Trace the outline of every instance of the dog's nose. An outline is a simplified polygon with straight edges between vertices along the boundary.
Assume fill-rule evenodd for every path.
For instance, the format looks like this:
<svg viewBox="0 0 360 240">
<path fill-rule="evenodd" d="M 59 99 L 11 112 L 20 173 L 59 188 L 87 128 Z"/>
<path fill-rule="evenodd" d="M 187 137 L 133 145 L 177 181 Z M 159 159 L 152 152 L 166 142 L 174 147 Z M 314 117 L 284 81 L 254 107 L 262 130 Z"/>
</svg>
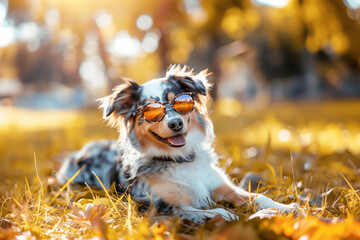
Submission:
<svg viewBox="0 0 360 240">
<path fill-rule="evenodd" d="M 173 119 L 169 121 L 168 126 L 168 127 L 174 131 L 180 131 L 183 127 L 183 121 L 179 118 L 175 118 L 177 119 Z"/>
</svg>

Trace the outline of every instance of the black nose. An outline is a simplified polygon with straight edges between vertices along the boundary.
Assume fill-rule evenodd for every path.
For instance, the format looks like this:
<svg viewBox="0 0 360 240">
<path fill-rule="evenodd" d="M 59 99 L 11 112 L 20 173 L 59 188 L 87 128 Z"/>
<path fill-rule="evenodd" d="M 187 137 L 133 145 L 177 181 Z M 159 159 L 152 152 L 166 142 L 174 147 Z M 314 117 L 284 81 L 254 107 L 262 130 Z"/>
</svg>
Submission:
<svg viewBox="0 0 360 240">
<path fill-rule="evenodd" d="M 173 119 L 169 121 L 168 126 L 168 127 L 174 131 L 180 131 L 183 127 L 183 121 L 179 118 L 175 118 L 177 119 Z"/>
</svg>

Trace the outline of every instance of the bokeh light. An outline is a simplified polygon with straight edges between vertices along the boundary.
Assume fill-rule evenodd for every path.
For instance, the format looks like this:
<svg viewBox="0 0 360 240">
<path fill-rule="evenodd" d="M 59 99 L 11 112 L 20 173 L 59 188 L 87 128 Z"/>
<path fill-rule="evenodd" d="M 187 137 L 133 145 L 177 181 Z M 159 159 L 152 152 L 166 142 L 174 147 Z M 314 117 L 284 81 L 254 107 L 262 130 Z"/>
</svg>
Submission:
<svg viewBox="0 0 360 240">
<path fill-rule="evenodd" d="M 40 30 L 39 26 L 34 22 L 26 22 L 19 24 L 19 25 L 17 29 L 17 39 L 20 41 L 29 41 L 34 40 L 39 38 Z"/>
<path fill-rule="evenodd" d="M 278 134 L 278 137 L 281 142 L 287 142 L 289 141 L 291 136 L 290 132 L 286 129 L 281 129 Z"/>
<path fill-rule="evenodd" d="M 143 40 L 141 44 L 142 44 L 142 48 L 144 52 L 149 53 L 155 52 L 157 50 L 160 38 L 159 34 L 155 32 L 147 32 L 145 35 Z"/>
<path fill-rule="evenodd" d="M 53 25 L 57 24 L 60 20 L 60 14 L 58 10 L 56 9 L 51 9 L 49 10 L 48 10 L 45 16 L 45 22 L 49 25 Z"/>
<path fill-rule="evenodd" d="M 344 0 L 345 4 L 350 8 L 355 9 L 359 9 L 360 7 L 360 0 Z"/>
<path fill-rule="evenodd" d="M 103 28 L 107 27 L 111 24 L 113 20 L 113 16 L 106 11 L 107 10 L 101 9 L 94 13 L 94 17 L 97 25 L 98 27 Z"/>
<path fill-rule="evenodd" d="M 5 19 L 7 11 L 7 1 L 1 0 L 0 3 L 0 27 Z"/>
<path fill-rule="evenodd" d="M 141 52 L 141 45 L 139 40 L 135 37 L 129 36 L 131 35 L 127 32 L 125 31 L 121 31 L 117 33 L 115 37 L 111 42 L 108 48 L 108 51 L 113 54 L 120 57 L 130 58 L 134 58 L 140 56 Z"/>
<path fill-rule="evenodd" d="M 151 28 L 153 24 L 153 20 L 151 16 L 147 14 L 142 14 L 144 15 L 141 15 L 137 18 L 136 23 L 137 27 L 141 30 L 145 31 L 150 29 Z"/>
<path fill-rule="evenodd" d="M 2 24 L 4 25 L 0 26 L 0 48 L 3 47 L 5 47 L 9 45 L 15 41 L 15 31 L 13 27 L 6 24 Z"/>
</svg>

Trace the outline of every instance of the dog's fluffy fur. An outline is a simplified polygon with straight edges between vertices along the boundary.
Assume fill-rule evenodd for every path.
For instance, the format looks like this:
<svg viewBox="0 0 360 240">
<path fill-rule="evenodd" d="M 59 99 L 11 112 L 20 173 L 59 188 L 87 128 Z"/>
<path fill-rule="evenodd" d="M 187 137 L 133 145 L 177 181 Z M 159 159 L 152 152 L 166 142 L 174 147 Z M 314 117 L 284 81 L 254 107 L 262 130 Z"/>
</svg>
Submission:
<svg viewBox="0 0 360 240">
<path fill-rule="evenodd" d="M 214 138 L 212 121 L 207 117 L 206 107 L 208 92 L 210 86 L 207 81 L 207 71 L 203 71 L 197 74 L 187 68 L 174 65 L 169 68 L 165 77 L 152 80 L 142 85 L 130 80 L 114 89 L 112 94 L 101 99 L 101 106 L 104 116 L 112 126 L 117 128 L 120 134 L 119 141 L 98 141 L 87 144 L 82 149 L 67 159 L 58 174 L 58 179 L 63 183 L 69 178 L 82 166 L 86 165 L 74 181 L 81 184 L 99 185 L 92 171 L 96 173 L 107 188 L 115 181 L 119 191 L 128 191 L 136 201 L 148 203 L 153 202 L 160 212 L 173 212 L 176 216 L 200 223 L 219 214 L 226 220 L 237 219 L 236 215 L 222 208 L 212 208 L 216 200 L 235 202 L 239 204 L 250 201 L 255 202 L 260 209 L 269 208 L 276 208 L 283 212 L 291 211 L 297 208 L 295 204 L 288 205 L 280 204 L 260 194 L 250 193 L 234 185 L 217 165 L 218 158 L 211 145 Z M 153 101 L 166 102 L 171 101 L 176 95 L 185 92 L 191 92 L 196 93 L 196 102 L 194 111 L 187 115 L 180 115 L 173 110 L 170 105 L 166 105 L 166 115 L 160 123 L 148 123 L 141 114 L 134 116 L 133 112 L 140 106 Z M 182 146 L 173 146 L 167 139 L 179 135 L 186 139 L 186 144 Z M 172 130 L 167 124 L 174 118 L 183 123 L 182 129 L 177 131 Z"/>
</svg>

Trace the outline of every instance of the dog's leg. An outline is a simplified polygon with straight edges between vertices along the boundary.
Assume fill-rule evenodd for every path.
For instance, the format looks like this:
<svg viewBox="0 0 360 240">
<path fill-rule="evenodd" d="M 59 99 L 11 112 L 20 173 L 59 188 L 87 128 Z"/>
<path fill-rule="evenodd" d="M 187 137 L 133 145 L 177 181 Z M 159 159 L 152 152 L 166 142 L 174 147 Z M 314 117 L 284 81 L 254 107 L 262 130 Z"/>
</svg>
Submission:
<svg viewBox="0 0 360 240">
<path fill-rule="evenodd" d="M 239 218 L 234 214 L 229 212 L 224 209 L 220 208 L 212 209 L 208 209 L 204 210 L 194 207 L 195 201 L 196 192 L 191 188 L 181 184 L 170 181 L 147 177 L 146 179 L 150 186 L 152 193 L 156 195 L 156 196 L 174 207 L 174 214 L 181 218 L 190 220 L 197 223 L 202 223 L 207 219 L 212 218 L 218 215 L 222 216 L 226 221 L 234 220 Z"/>
<path fill-rule="evenodd" d="M 216 167 L 213 168 L 217 171 L 218 176 L 222 179 L 222 183 L 217 186 L 216 189 L 212 190 L 213 197 L 215 200 L 222 201 L 235 202 L 239 204 L 248 203 L 254 203 L 258 205 L 258 209 L 274 208 L 284 213 L 293 211 L 297 211 L 299 208 L 298 204 L 294 203 L 289 205 L 283 204 L 276 202 L 262 194 L 250 193 L 241 188 L 234 185 L 228 178 L 223 171 Z"/>
<path fill-rule="evenodd" d="M 226 183 L 217 188 L 213 192 L 214 198 L 220 201 L 227 201 L 231 202 L 233 201 L 239 204 L 242 204 L 247 202 L 254 203 L 258 205 L 258 209 L 274 208 L 278 210 L 283 213 L 289 212 L 297 210 L 298 206 L 294 203 L 289 205 L 283 204 L 276 202 L 269 198 L 261 194 L 250 193 L 232 184 Z"/>
</svg>

